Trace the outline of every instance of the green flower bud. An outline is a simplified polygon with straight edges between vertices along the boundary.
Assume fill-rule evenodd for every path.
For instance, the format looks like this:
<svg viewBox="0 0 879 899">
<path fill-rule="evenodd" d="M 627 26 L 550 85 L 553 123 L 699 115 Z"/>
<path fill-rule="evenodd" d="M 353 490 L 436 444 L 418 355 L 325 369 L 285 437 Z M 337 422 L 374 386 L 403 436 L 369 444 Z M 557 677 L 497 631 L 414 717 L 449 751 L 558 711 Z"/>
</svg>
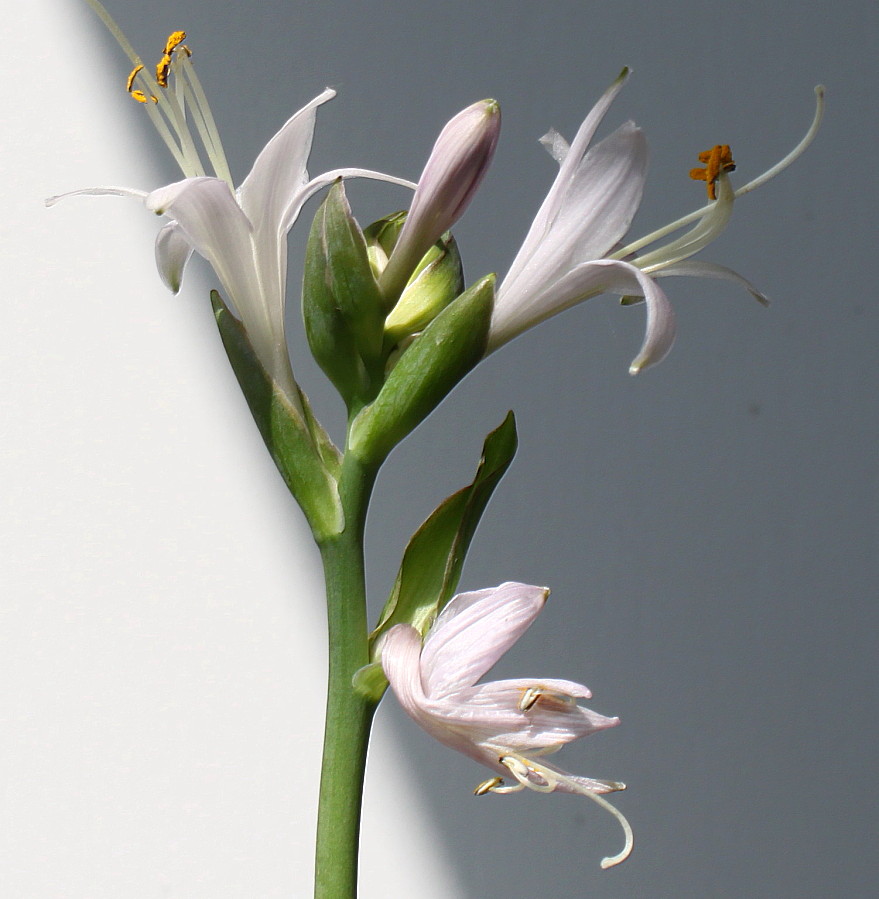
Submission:
<svg viewBox="0 0 879 899">
<path fill-rule="evenodd" d="M 393 347 L 403 339 L 424 329 L 464 288 L 463 270 L 456 242 L 448 232 L 425 255 L 403 292 L 399 301 L 387 317 L 384 326 L 385 344 Z"/>
<path fill-rule="evenodd" d="M 433 319 L 400 356 L 374 401 L 361 410 L 351 424 L 348 449 L 364 462 L 380 463 L 394 447 L 417 426 L 479 361 L 484 355 L 494 296 L 494 275 L 482 279 L 458 297 Z"/>
</svg>

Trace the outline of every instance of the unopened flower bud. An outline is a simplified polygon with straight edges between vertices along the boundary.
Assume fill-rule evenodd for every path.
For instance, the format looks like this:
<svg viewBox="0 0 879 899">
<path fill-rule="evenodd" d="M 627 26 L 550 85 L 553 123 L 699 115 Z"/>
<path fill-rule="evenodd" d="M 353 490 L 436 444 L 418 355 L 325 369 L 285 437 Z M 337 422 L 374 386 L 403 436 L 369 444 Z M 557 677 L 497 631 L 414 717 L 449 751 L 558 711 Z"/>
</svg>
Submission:
<svg viewBox="0 0 879 899">
<path fill-rule="evenodd" d="M 431 247 L 427 254 L 423 257 L 397 303 L 385 320 L 384 330 L 386 342 L 396 344 L 402 339 L 422 330 L 464 289 L 463 270 L 457 246 L 451 234 L 447 234 Z"/>
<path fill-rule="evenodd" d="M 454 117 L 441 132 L 421 176 L 404 226 L 392 254 L 379 282 L 383 294 L 392 303 L 397 299 L 419 262 L 434 242 L 455 223 L 465 210 L 485 174 L 493 156 L 500 130 L 500 109 L 495 100 L 483 100 L 468 107 Z"/>
</svg>

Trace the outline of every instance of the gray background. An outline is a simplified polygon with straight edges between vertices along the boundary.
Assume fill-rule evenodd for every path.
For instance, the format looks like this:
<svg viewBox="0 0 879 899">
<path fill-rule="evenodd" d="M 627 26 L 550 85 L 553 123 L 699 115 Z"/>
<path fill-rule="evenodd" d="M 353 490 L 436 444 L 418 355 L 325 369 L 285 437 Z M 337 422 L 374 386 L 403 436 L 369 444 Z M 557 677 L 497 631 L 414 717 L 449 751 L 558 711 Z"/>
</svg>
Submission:
<svg viewBox="0 0 879 899">
<path fill-rule="evenodd" d="M 679 315 L 678 343 L 665 364 L 634 379 L 625 372 L 642 336 L 643 313 L 599 298 L 529 332 L 482 365 L 391 459 L 380 482 L 369 533 L 370 577 L 376 608 L 387 591 L 407 537 L 437 502 L 470 478 L 483 436 L 512 407 L 518 415 L 521 450 L 477 537 L 462 583 L 469 589 L 514 579 L 551 585 L 554 596 L 540 620 L 495 672 L 502 676 L 545 675 L 580 679 L 593 688 L 595 709 L 622 717 L 623 726 L 568 749 L 559 761 L 577 773 L 625 780 L 631 788 L 616 800 L 636 828 L 637 852 L 621 869 L 601 873 L 597 860 L 619 846 L 617 825 L 584 799 L 534 795 L 476 800 L 468 793 L 484 772 L 425 738 L 389 701 L 378 720 L 398 738 L 457 863 L 467 897 L 808 897 L 869 895 L 875 888 L 877 537 L 876 309 L 873 256 L 876 228 L 875 122 L 877 13 L 874 4 L 690 3 L 484 2 L 423 4 L 153 2 L 116 1 L 111 9 L 141 53 L 159 46 L 170 28 L 186 28 L 237 179 L 281 121 L 328 84 L 340 97 L 321 111 L 311 170 L 359 164 L 415 178 L 438 128 L 459 108 L 486 95 L 500 99 L 505 122 L 495 165 L 457 233 L 469 278 L 507 267 L 555 171 L 536 139 L 552 125 L 570 138 L 588 108 L 625 63 L 636 72 L 608 116 L 611 127 L 631 117 L 646 130 L 652 151 L 651 174 L 634 235 L 701 204 L 703 193 L 685 176 L 699 150 L 721 141 L 733 145 L 741 184 L 773 163 L 799 139 L 813 114 L 812 86 L 826 83 L 828 110 L 823 130 L 810 152 L 780 179 L 738 203 L 729 231 L 703 257 L 733 266 L 775 301 L 767 312 L 733 287 L 688 279 L 663 282 Z M 339 424 L 339 406 L 319 373 L 309 368 L 298 328 L 292 327 L 295 369 L 322 416 Z M 401 190 L 360 184 L 350 192 L 362 222 L 405 204 Z M 291 289 L 294 299 L 304 227 L 293 239 Z"/>
</svg>

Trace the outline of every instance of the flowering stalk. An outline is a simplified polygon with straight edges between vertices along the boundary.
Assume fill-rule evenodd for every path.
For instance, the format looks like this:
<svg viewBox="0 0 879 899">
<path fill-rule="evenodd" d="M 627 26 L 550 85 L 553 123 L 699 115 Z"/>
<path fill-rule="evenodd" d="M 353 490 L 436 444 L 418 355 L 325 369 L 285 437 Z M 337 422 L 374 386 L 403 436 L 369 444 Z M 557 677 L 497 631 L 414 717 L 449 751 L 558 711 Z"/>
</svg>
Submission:
<svg viewBox="0 0 879 899">
<path fill-rule="evenodd" d="M 273 459 L 310 524 L 322 558 L 326 586 L 329 642 L 328 695 L 316 846 L 316 899 L 352 899 L 356 896 L 360 812 L 367 747 L 373 714 L 389 682 L 404 709 L 426 732 L 495 772 L 475 793 L 562 792 L 586 796 L 615 816 L 625 832 L 623 849 L 602 861 L 602 868 L 620 864 L 632 851 L 632 830 L 623 815 L 602 797 L 625 784 L 571 774 L 546 759 L 564 745 L 619 723 L 578 704 L 591 695 L 581 683 L 553 678 L 477 682 L 535 620 L 549 593 L 543 588 L 509 582 L 492 589 L 454 595 L 471 540 L 487 503 L 517 450 L 513 415 L 487 437 L 473 482 L 443 501 L 409 541 L 393 590 L 372 633 L 367 623 L 364 530 L 371 491 L 383 460 L 485 355 L 545 318 L 603 291 L 619 293 L 625 303 L 645 301 L 648 322 L 644 344 L 630 367 L 633 373 L 661 360 L 675 337 L 673 311 L 654 278 L 665 275 L 697 275 L 735 281 L 765 300 L 745 279 L 725 267 L 689 260 L 724 229 L 736 198 L 772 178 L 805 149 L 817 130 L 823 108 L 820 89 L 814 124 L 795 150 L 768 172 L 736 191 L 728 178 L 735 165 L 727 144 L 702 153 L 690 176 L 705 182 L 710 204 L 649 236 L 620 246 L 639 204 L 646 174 L 647 144 L 639 128 L 628 122 L 592 148 L 591 139 L 625 80 L 626 70 L 591 110 L 570 145 L 554 131 L 543 139 L 560 170 L 498 292 L 491 274 L 466 287 L 457 246 L 448 231 L 467 207 L 491 162 L 501 126 L 498 104 L 491 100 L 472 104 L 442 129 L 407 211 L 361 229 L 348 204 L 342 179 L 359 176 L 415 187 L 405 180 L 362 169 L 339 169 L 310 179 L 306 170 L 318 108 L 336 94 L 328 88 L 290 118 L 260 153 L 248 177 L 235 188 L 215 123 L 180 30 L 171 33 L 153 70 L 146 67 L 98 0 L 86 0 L 118 40 L 133 66 L 126 85 L 131 97 L 145 109 L 183 172 L 183 180 L 157 189 L 91 188 L 74 194 L 131 196 L 168 220 L 155 239 L 159 275 L 175 294 L 194 250 L 210 263 L 225 293 L 211 295 L 224 346 Z M 318 422 L 293 375 L 285 334 L 286 239 L 306 200 L 325 187 L 331 187 L 311 226 L 303 283 L 303 317 L 309 348 L 348 406 L 348 428 L 341 452 Z M 695 227 L 663 246 L 647 248 L 694 221 Z"/>
<path fill-rule="evenodd" d="M 356 897 L 362 791 L 370 729 L 378 698 L 367 696 L 353 688 L 354 675 L 369 662 L 363 536 L 367 507 L 378 466 L 363 466 L 353 453 L 346 453 L 342 466 L 340 485 L 345 526 L 341 532 L 319 543 L 325 576 L 327 605 L 329 668 L 315 858 L 315 899 L 344 899 Z"/>
</svg>

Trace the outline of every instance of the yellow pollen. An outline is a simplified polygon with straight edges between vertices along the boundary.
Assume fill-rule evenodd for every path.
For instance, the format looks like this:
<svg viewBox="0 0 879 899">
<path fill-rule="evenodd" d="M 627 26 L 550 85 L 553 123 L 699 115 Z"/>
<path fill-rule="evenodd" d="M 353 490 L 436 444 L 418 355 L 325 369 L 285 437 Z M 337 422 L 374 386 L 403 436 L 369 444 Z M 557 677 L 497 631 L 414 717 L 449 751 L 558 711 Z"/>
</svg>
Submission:
<svg viewBox="0 0 879 899">
<path fill-rule="evenodd" d="M 179 49 L 180 51 L 185 52 L 187 56 L 191 56 L 191 50 L 181 43 L 186 37 L 186 31 L 175 31 L 170 34 L 166 42 L 161 59 L 156 65 L 156 81 L 160 87 L 167 88 L 168 84 L 168 77 L 174 51 Z"/>
<path fill-rule="evenodd" d="M 141 63 L 133 68 L 127 79 L 127 84 L 126 88 L 128 92 L 132 92 L 133 83 L 136 76 L 144 67 Z"/>
<path fill-rule="evenodd" d="M 716 200 L 716 182 L 721 173 L 733 172 L 736 167 L 732 157 L 729 145 L 715 145 L 712 149 L 699 154 L 698 158 L 705 168 L 692 168 L 689 174 L 691 179 L 705 181 L 709 199 Z"/>
<path fill-rule="evenodd" d="M 156 65 L 156 81 L 160 87 L 167 88 L 168 84 L 168 75 L 172 59 L 171 55 L 166 53 Z"/>
<path fill-rule="evenodd" d="M 163 55 L 171 55 L 174 51 L 186 38 L 186 31 L 174 31 L 169 36 L 167 40 L 163 51 Z"/>
<path fill-rule="evenodd" d="M 140 103 L 148 103 L 150 100 L 154 103 L 158 103 L 158 98 L 152 95 L 147 95 L 143 90 L 132 90 L 130 93 L 133 99 Z"/>
<path fill-rule="evenodd" d="M 154 103 L 158 102 L 157 98 L 151 95 L 147 95 L 143 90 L 133 88 L 134 81 L 139 72 L 145 67 L 141 63 L 133 68 L 128 77 L 126 87 L 132 98 L 141 103 L 148 103 L 151 99 Z"/>
</svg>

